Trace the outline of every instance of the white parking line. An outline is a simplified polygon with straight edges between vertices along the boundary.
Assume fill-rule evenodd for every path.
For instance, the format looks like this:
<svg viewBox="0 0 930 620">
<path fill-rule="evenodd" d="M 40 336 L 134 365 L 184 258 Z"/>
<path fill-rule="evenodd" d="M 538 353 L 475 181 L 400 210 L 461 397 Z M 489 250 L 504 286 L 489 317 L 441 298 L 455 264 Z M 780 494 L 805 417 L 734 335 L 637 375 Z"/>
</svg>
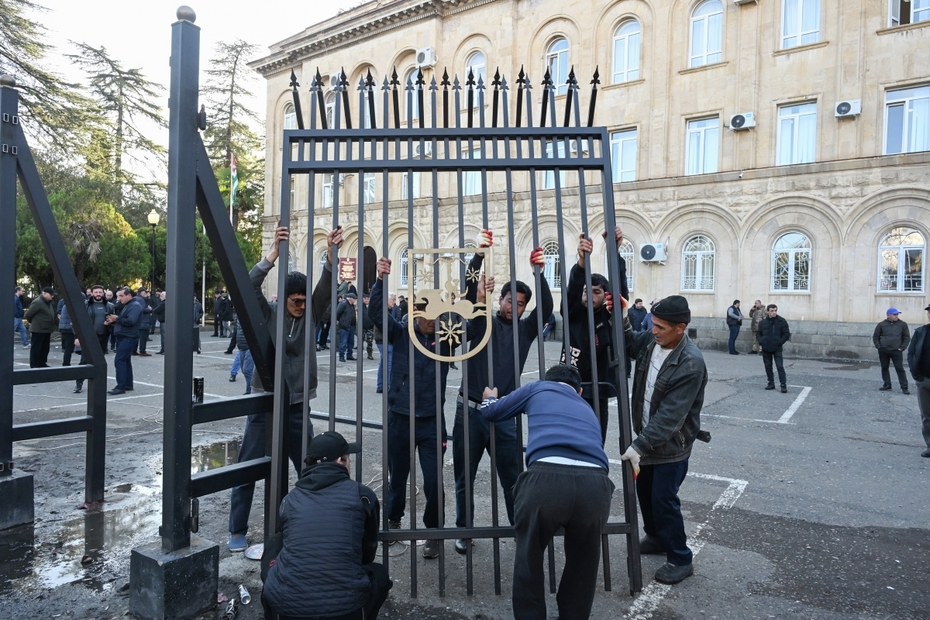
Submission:
<svg viewBox="0 0 930 620">
<path fill-rule="evenodd" d="M 709 474 L 689 473 L 688 476 L 709 480 L 728 483 L 727 487 L 712 507 L 711 512 L 706 521 L 695 528 L 690 538 L 689 542 L 693 555 L 697 556 L 706 542 L 701 536 L 703 530 L 713 516 L 713 511 L 720 509 L 726 510 L 733 507 L 748 485 L 748 481 L 723 477 Z M 654 581 L 644 588 L 624 617 L 633 620 L 645 620 L 651 618 L 663 599 L 671 591 L 672 586 Z M 621 462 L 611 458 L 612 464 Z"/>
<path fill-rule="evenodd" d="M 784 424 L 788 422 L 804 401 L 812 388 L 810 387 L 804 387 L 802 391 L 789 408 L 781 417 L 777 422 Z"/>
<path fill-rule="evenodd" d="M 764 419 L 753 419 L 736 416 L 731 416 L 719 414 L 714 414 L 702 413 L 702 417 L 708 417 L 748 421 L 775 424 L 793 425 L 797 423 L 790 421 L 792 417 L 797 411 L 803 403 L 811 391 L 813 387 L 792 385 L 788 387 L 801 388 L 801 392 L 792 403 L 790 407 L 786 410 L 778 420 Z"/>
</svg>

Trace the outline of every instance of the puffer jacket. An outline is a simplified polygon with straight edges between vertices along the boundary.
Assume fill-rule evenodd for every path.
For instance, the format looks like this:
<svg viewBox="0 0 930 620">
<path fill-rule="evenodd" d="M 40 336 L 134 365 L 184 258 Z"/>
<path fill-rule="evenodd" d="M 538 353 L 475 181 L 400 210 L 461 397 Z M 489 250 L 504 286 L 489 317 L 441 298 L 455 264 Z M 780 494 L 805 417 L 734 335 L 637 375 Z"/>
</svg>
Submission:
<svg viewBox="0 0 930 620">
<path fill-rule="evenodd" d="M 649 359 L 656 344 L 652 333 L 634 333 L 628 329 L 625 333 L 628 353 L 636 359 L 631 406 L 633 429 L 638 435 L 632 445 L 642 456 L 641 464 L 651 465 L 677 462 L 689 458 L 693 444 L 701 428 L 700 417 L 708 375 L 702 353 L 686 334 L 664 362 L 658 373 L 650 403 L 644 403 L 647 375 L 650 365 Z M 649 409 L 648 423 L 643 424 L 643 410 L 647 405 Z"/>
<path fill-rule="evenodd" d="M 761 347 L 764 352 L 772 353 L 781 351 L 784 344 L 790 340 L 790 331 L 787 321 L 782 317 L 777 315 L 773 318 L 767 317 L 760 322 L 757 338 Z"/>
<path fill-rule="evenodd" d="M 283 534 L 283 546 L 268 574 L 264 587 L 264 595 L 276 613 L 288 616 L 309 617 L 341 616 L 362 608 L 367 601 L 371 589 L 368 577 L 362 565 L 371 563 L 376 556 L 378 543 L 379 507 L 376 495 L 370 488 L 352 480 L 344 466 L 331 462 L 321 462 L 306 468 L 292 491 L 282 500 L 280 511 Z"/>
</svg>

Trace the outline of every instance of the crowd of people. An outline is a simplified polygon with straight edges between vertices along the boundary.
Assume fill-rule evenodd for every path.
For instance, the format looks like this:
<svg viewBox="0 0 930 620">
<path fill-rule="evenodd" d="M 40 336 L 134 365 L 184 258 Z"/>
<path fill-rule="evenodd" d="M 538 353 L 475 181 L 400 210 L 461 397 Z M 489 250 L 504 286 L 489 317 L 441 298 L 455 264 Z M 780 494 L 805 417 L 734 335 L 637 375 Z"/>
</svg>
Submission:
<svg viewBox="0 0 930 620">
<path fill-rule="evenodd" d="M 657 581 L 674 585 L 695 573 L 678 497 L 695 441 L 710 441 L 699 420 L 708 376 L 703 354 L 687 334 L 692 315 L 687 299 L 679 294 L 653 299 L 648 309 L 639 297 L 630 305 L 624 258 L 617 254 L 620 299 L 613 299 L 609 279 L 588 269 L 595 240 L 582 233 L 569 278 L 561 324 L 566 333 L 560 363 L 546 370 L 542 380 L 521 386 L 520 378 L 536 337 L 545 338 L 557 323 L 541 247 L 528 255 L 536 288 L 516 279 L 501 285 L 495 311 L 465 318 L 461 340 L 439 333 L 446 319 L 429 310 L 429 296 L 408 300 L 384 289 L 393 262 L 385 256 L 377 260 L 375 285 L 361 296 L 349 281 L 333 282 L 333 264 L 325 264 L 313 289 L 303 273 L 287 273 L 283 303 L 267 298 L 261 289 L 290 233 L 279 225 L 270 251 L 249 273 L 266 324 L 273 325 L 278 312 L 285 312 L 284 377 L 290 396 L 286 452 L 300 479 L 280 506 L 282 529 L 266 549 L 268 569 L 262 603 L 280 618 L 375 618 L 392 585 L 383 567 L 375 563 L 381 506 L 371 489 L 350 479 L 350 456 L 361 449 L 333 431 L 315 436 L 305 412 L 318 387 L 316 355 L 305 355 L 305 334 L 312 334 L 317 352 L 337 345 L 340 363 L 380 351 L 376 392 L 385 393 L 388 472 L 386 518 L 390 530 L 399 530 L 407 509 L 412 446 L 418 453 L 425 501 L 422 515 L 409 515 L 412 528 L 420 518 L 426 530 L 441 528 L 441 483 L 437 476 L 449 439 L 444 412 L 449 371 L 456 360 L 465 360 L 463 380 L 457 391 L 452 440 L 457 528 L 474 526 L 474 488 L 478 466 L 485 453 L 493 456 L 509 522 L 514 528 L 513 617 L 546 618 L 543 552 L 557 531 L 563 530 L 566 561 L 557 597 L 560 618 L 587 618 L 592 608 L 601 549 L 600 534 L 608 517 L 614 489 L 604 448 L 608 429 L 608 401 L 620 394 L 621 366 L 631 380 L 630 409 L 635 436 L 620 458 L 632 468 L 645 534 L 638 545 L 642 554 L 662 554 L 667 562 L 654 574 Z M 101 349 L 115 353 L 116 386 L 107 393 L 115 395 L 133 390 L 132 355 L 147 356 L 148 337 L 159 330 L 164 354 L 165 292 L 94 286 L 86 291 L 84 305 Z M 890 366 L 894 366 L 902 394 L 909 394 L 904 355 L 917 388 L 926 449 L 921 456 L 930 458 L 930 325 L 911 333 L 896 308 L 890 308 L 872 335 L 881 365 L 882 391 L 892 390 Z M 15 287 L 14 326 L 34 368 L 47 366 L 51 335 L 57 327 L 62 337 L 63 365 L 70 365 L 74 353 L 85 363 L 87 349 L 75 335 L 73 318 L 53 288 L 46 288 L 27 308 L 22 287 Z M 748 313 L 752 332 L 751 354 L 761 354 L 768 390 L 788 391 L 782 351 L 792 334 L 777 306 L 756 300 Z M 263 390 L 229 295 L 217 289 L 213 301 L 214 338 L 230 338 L 226 354 L 237 353 L 230 370 L 231 383 L 243 372 L 247 393 Z M 483 231 L 468 266 L 462 308 L 486 307 L 494 301 L 495 278 L 483 272 L 484 252 L 494 244 L 492 231 Z M 231 492 L 228 548 L 245 551 L 255 483 L 235 487 Z M 265 414 L 248 416 L 238 456 L 240 463 L 266 455 Z M 737 299 L 727 310 L 728 352 L 734 356 L 744 317 Z M 443 537 L 427 535 L 422 556 L 432 560 L 441 554 Z M 521 452 L 515 418 L 526 414 L 528 433 L 525 456 Z M 326 236 L 331 257 L 343 243 L 341 227 Z M 455 551 L 466 555 L 475 544 L 464 536 L 454 542 Z M 615 340 L 616 316 L 622 317 L 623 351 Z M 203 317 L 203 305 L 194 297 L 194 322 Z M 299 461 L 304 438 L 309 439 L 309 453 L 304 463 Z M 618 226 L 611 239 L 619 248 L 624 236 Z M 466 353 L 481 340 L 487 343 L 472 355 Z M 538 302 L 525 318 L 524 313 L 534 295 Z M 195 330 L 194 350 L 200 354 L 199 330 Z M 354 345 L 360 323 L 364 341 Z"/>
</svg>

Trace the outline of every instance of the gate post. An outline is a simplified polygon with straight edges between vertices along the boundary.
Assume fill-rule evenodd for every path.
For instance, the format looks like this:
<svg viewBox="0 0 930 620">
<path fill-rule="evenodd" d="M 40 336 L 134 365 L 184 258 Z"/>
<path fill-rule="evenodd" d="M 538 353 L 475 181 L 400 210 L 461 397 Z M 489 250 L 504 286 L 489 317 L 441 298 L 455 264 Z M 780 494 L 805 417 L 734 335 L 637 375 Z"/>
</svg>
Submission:
<svg viewBox="0 0 930 620">
<path fill-rule="evenodd" d="M 192 404 L 192 344 L 189 331 L 180 326 L 193 324 L 193 265 L 198 158 L 193 148 L 199 124 L 197 112 L 200 28 L 194 25 L 195 13 L 190 7 L 182 6 L 177 10 L 178 21 L 172 25 L 171 71 L 169 110 L 168 215 L 168 254 L 167 287 L 171 292 L 168 298 L 167 323 L 172 326 L 166 339 L 165 377 L 170 377 L 170 387 L 164 392 L 164 474 L 161 541 L 133 549 L 130 566 L 130 611 L 145 620 L 192 618 L 215 606 L 218 583 L 218 546 L 197 536 L 191 536 L 191 503 L 190 470 Z"/>
<path fill-rule="evenodd" d="M 0 283 L 0 288 L 7 292 L 15 286 L 15 271 L 17 147 L 13 125 L 18 123 L 18 93 L 15 89 L 15 81 L 11 76 L 3 75 L 0 79 L 0 223 Z M 13 406 L 13 380 L 0 381 L 0 497 L 5 498 L 0 504 L 0 530 L 34 522 L 34 484 L 32 475 L 15 471 L 12 453 Z M 0 333 L 0 351 L 4 352 L 0 357 L 0 376 L 13 378 L 13 334 L 10 328 L 14 313 L 8 301 L 5 305 L 0 304 L 0 323 L 7 325 Z"/>
</svg>

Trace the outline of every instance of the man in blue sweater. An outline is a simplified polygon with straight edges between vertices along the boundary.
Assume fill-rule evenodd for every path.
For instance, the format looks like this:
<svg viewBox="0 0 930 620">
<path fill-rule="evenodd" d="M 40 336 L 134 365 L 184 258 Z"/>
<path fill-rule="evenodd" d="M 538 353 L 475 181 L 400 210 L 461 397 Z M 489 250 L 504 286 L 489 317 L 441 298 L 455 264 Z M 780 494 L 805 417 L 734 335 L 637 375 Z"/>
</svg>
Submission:
<svg viewBox="0 0 930 620">
<path fill-rule="evenodd" d="M 480 412 L 490 422 L 502 422 L 525 412 L 527 416 L 528 438 L 526 453 L 527 469 L 520 475 L 514 488 L 515 528 L 515 552 L 512 601 L 514 618 L 520 620 L 547 619 L 543 564 L 544 551 L 557 531 L 564 527 L 565 565 L 557 594 L 558 616 L 561 620 L 588 619 L 593 605 L 601 547 L 601 532 L 608 519 L 614 486 L 608 475 L 609 463 L 602 446 L 600 423 L 592 408 L 581 396 L 581 378 L 577 369 L 567 365 L 557 365 L 546 371 L 545 380 L 528 384 L 497 400 L 497 388 L 486 388 Z"/>
<path fill-rule="evenodd" d="M 426 499 L 423 522 L 426 528 L 440 528 L 439 509 L 442 498 L 438 470 L 441 458 L 437 433 L 441 433 L 441 452 L 445 453 L 447 434 L 443 413 L 449 364 L 431 359 L 413 344 L 407 323 L 398 323 L 389 312 L 386 325 L 381 311 L 383 296 L 383 276 L 391 273 L 391 260 L 383 257 L 377 262 L 377 279 L 370 293 L 370 306 L 380 309 L 369 315 L 375 327 L 382 330 L 384 337 L 394 348 L 388 390 L 388 446 L 389 492 L 386 510 L 390 529 L 399 529 L 406 505 L 406 490 L 410 467 L 410 416 L 414 416 L 414 443 L 419 455 L 423 479 L 422 486 Z M 441 340 L 436 333 L 436 320 L 413 315 L 406 319 L 415 321 L 412 337 L 417 339 L 422 347 L 444 358 L 451 356 L 454 349 L 449 340 Z M 428 540 L 422 553 L 427 560 L 439 557 L 442 540 Z M 438 373 L 440 383 L 440 403 L 437 411 L 436 378 Z M 426 304 L 415 304 L 415 310 L 426 310 Z M 410 355 L 413 359 L 414 375 L 410 374 Z M 410 520 L 415 523 L 417 515 L 413 514 Z"/>
</svg>

